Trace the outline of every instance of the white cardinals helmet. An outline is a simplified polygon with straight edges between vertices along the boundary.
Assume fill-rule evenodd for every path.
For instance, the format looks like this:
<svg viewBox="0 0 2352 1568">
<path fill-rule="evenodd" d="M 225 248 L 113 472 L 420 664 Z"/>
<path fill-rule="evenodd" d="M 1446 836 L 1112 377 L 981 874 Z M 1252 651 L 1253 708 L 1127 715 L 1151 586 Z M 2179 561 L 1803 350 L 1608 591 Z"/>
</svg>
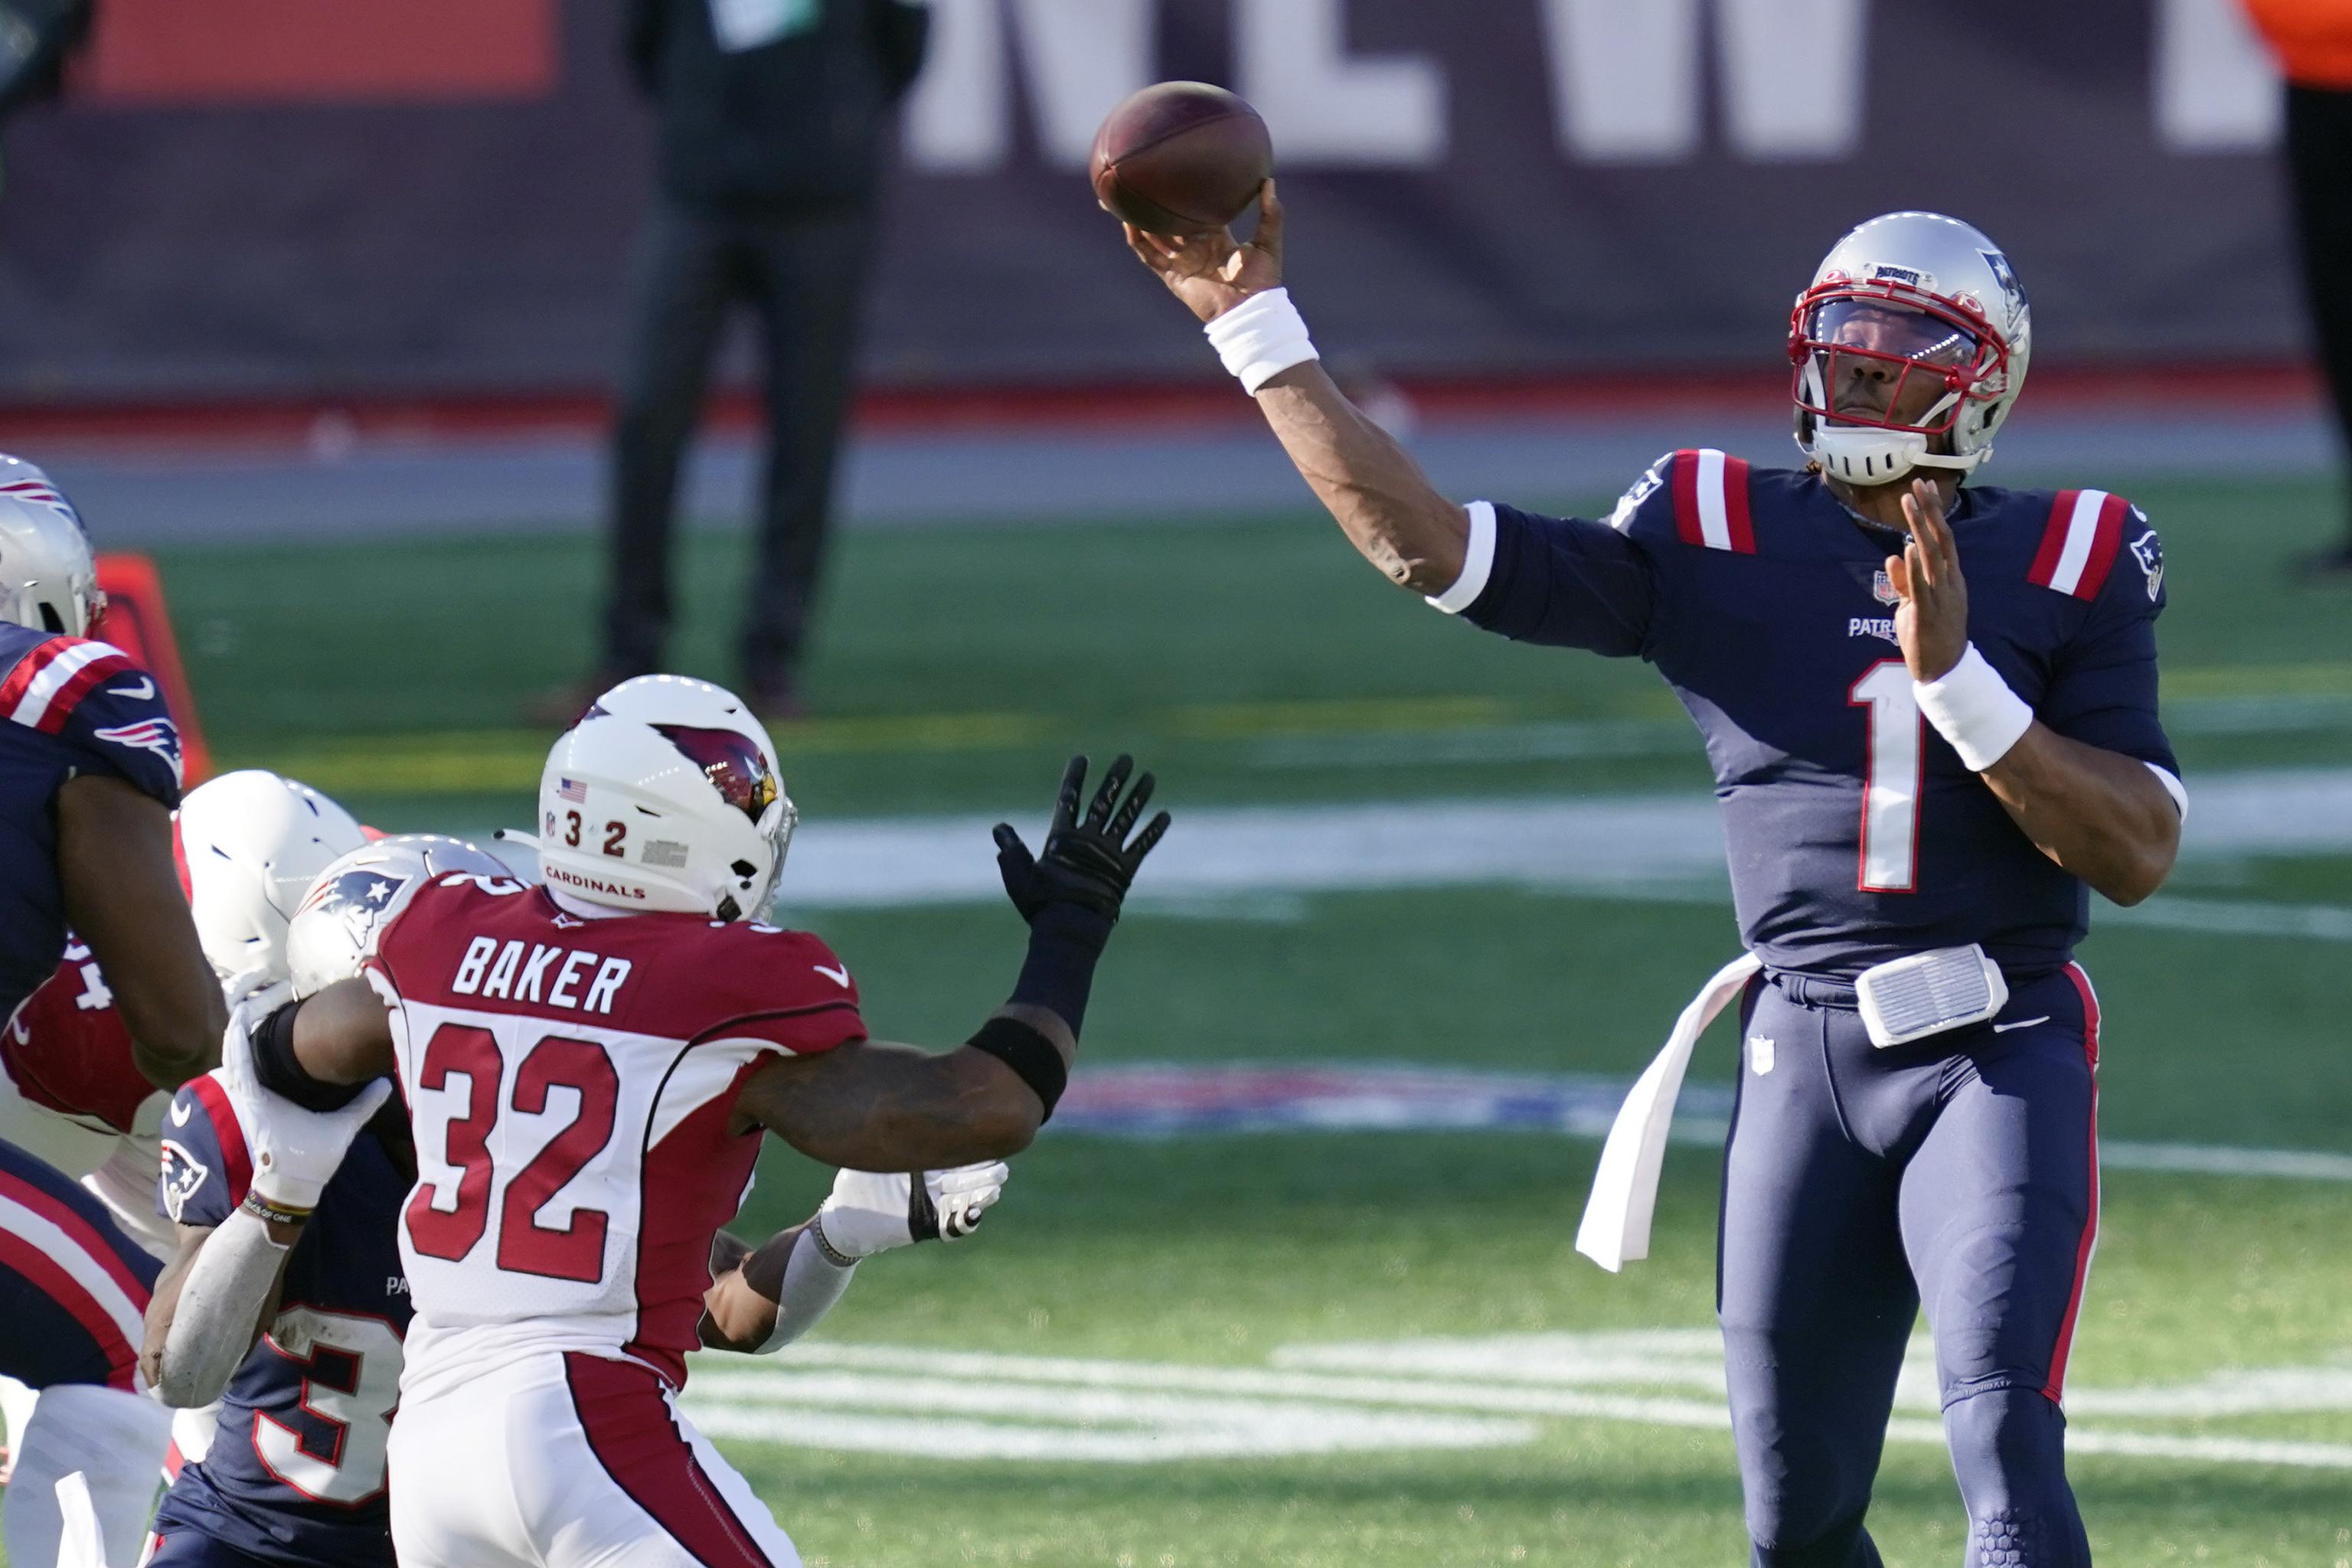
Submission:
<svg viewBox="0 0 2352 1568">
<path fill-rule="evenodd" d="M 204 952 L 224 982 L 241 974 L 283 978 L 288 924 L 315 879 L 331 861 L 367 842 L 362 827 L 341 805 L 310 787 L 263 770 L 241 770 L 218 776 L 187 794 L 178 813 L 177 834 L 194 915 Z"/>
<path fill-rule="evenodd" d="M 1832 248 L 1792 310 L 1789 341 L 1797 444 L 1830 475 L 1853 484 L 1874 485 L 1898 480 L 1920 467 L 1969 471 L 1991 456 L 1991 438 L 2021 392 L 2031 353 L 2031 310 L 2004 254 L 1980 230 L 1946 216 L 1916 211 L 1888 214 L 1861 225 Z"/>
<path fill-rule="evenodd" d="M 538 845 L 541 876 L 548 887 L 588 902 L 625 910 L 694 912 L 729 921 L 760 917 L 772 899 L 798 814 L 782 784 L 774 742 L 740 700 L 715 684 L 657 674 L 626 680 L 604 693 L 552 748 L 541 783 Z"/>
<path fill-rule="evenodd" d="M 383 918 L 415 884 L 457 871 L 505 879 L 514 875 L 499 859 L 467 840 L 422 834 L 388 837 L 340 856 L 317 875 L 291 921 L 286 937 L 287 965 L 295 997 L 306 997 L 338 981 L 357 975 Z"/>
<path fill-rule="evenodd" d="M 105 600 L 97 584 L 94 557 L 85 529 L 70 502 L 40 468 L 19 458 L 0 454 L 0 619 L 38 630 L 84 637 Z"/>
</svg>

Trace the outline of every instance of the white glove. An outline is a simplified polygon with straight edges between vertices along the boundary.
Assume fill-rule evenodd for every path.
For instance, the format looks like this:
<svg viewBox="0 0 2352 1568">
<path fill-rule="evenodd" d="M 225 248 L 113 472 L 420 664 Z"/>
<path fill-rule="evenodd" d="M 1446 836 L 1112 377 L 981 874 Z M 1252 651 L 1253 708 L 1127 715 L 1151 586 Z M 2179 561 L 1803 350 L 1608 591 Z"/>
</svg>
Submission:
<svg viewBox="0 0 2352 1568">
<path fill-rule="evenodd" d="M 921 1241 L 959 1239 L 971 1233 L 989 1208 L 1000 1199 L 1010 1169 L 999 1161 L 912 1175 L 842 1170 L 814 1223 L 826 1251 L 851 1261 Z"/>
<path fill-rule="evenodd" d="M 306 1110 L 264 1088 L 257 1079 L 251 1033 L 291 997 L 291 983 L 281 979 L 247 995 L 235 1005 L 224 1041 L 223 1064 L 217 1075 L 227 1093 L 247 1143 L 253 1170 L 250 1192 L 275 1208 L 306 1213 L 317 1206 L 320 1195 L 339 1167 L 352 1140 L 391 1093 L 391 1081 L 380 1079 L 363 1087 L 347 1107 L 325 1113 Z"/>
</svg>

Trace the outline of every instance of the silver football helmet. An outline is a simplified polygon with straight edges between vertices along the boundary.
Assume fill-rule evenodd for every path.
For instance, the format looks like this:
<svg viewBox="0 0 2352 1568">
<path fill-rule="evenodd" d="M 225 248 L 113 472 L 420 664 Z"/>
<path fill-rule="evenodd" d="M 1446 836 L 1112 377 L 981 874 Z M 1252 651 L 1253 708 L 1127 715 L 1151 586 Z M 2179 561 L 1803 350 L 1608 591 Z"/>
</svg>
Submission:
<svg viewBox="0 0 2352 1568">
<path fill-rule="evenodd" d="M 1789 340 L 1797 444 L 1830 475 L 1858 486 L 1891 483 L 1923 467 L 1969 471 L 1990 457 L 1992 437 L 2021 393 L 2031 353 L 2031 319 L 2026 299 L 2003 253 L 1980 231 L 1952 217 L 1916 211 L 1888 214 L 1861 225 L 1832 247 L 1792 310 Z"/>
<path fill-rule="evenodd" d="M 98 587 L 93 552 L 84 527 L 71 503 L 39 468 L 20 458 L 0 454 L 0 619 L 39 630 L 78 637 L 85 636 L 105 600 Z"/>
<path fill-rule="evenodd" d="M 373 945 L 378 926 L 415 884 L 455 871 L 509 879 L 512 873 L 499 859 L 468 841 L 443 836 L 415 834 L 387 837 L 339 857 L 317 874 L 291 920 L 286 937 L 287 969 L 296 997 L 307 997 L 337 981 L 356 976 Z"/>
</svg>

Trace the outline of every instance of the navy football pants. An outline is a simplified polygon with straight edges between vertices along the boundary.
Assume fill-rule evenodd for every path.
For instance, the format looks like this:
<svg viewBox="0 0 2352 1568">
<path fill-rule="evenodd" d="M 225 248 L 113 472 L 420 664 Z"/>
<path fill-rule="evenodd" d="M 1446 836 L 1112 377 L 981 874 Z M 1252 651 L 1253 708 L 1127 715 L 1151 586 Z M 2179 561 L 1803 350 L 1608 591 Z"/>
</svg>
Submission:
<svg viewBox="0 0 2352 1568">
<path fill-rule="evenodd" d="M 1882 1050 L 1871 1046 L 1849 988 L 1781 975 L 1752 984 L 1743 1009 L 1742 1071 L 1726 1160 L 1717 1289 L 1731 1406 L 1755 1568 L 1874 1568 L 1881 1560 L 1863 1525 L 1906 1345 L 1922 1304 L 1933 1332 L 1945 1431 L 1971 1525 L 1967 1563 L 1983 1568 L 2087 1568 L 2088 1547 L 2063 1468 L 2060 1389 L 2096 1227 L 2095 1112 L 2096 1006 L 2086 980 L 2072 966 L 2019 987 L 1993 1023 Z"/>
</svg>

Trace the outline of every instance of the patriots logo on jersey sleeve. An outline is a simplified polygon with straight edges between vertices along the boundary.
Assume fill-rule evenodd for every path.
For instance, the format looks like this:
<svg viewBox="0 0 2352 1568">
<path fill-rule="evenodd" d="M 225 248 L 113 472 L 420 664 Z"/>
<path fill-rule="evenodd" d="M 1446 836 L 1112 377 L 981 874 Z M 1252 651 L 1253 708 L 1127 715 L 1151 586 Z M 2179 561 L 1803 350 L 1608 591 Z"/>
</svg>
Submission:
<svg viewBox="0 0 2352 1568">
<path fill-rule="evenodd" d="M 2152 603 L 2161 591 L 2164 568 L 2161 541 L 2154 530 L 2148 530 L 2127 546 L 2145 576 L 2147 595 Z"/>
<path fill-rule="evenodd" d="M 176 1224 L 182 1223 L 188 1203 L 197 1195 L 212 1174 L 208 1166 L 182 1144 L 168 1138 L 162 1142 L 162 1169 L 159 1184 L 159 1197 L 164 1214 Z M 173 1106 L 174 1121 L 185 1121 L 178 1103 Z"/>
<path fill-rule="evenodd" d="M 93 729 L 92 735 L 97 740 L 130 749 L 152 752 L 165 759 L 172 768 L 175 781 L 183 779 L 183 763 L 179 735 L 173 722 L 167 718 L 151 717 L 121 726 Z"/>
</svg>

